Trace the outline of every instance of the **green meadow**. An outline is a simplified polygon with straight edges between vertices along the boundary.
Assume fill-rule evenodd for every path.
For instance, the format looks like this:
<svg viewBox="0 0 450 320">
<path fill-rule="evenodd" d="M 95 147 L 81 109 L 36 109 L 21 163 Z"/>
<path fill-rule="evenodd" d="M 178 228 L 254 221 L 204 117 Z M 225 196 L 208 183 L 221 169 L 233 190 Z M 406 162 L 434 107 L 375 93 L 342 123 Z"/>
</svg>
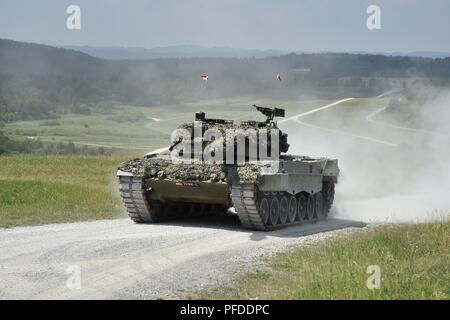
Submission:
<svg viewBox="0 0 450 320">
<path fill-rule="evenodd" d="M 124 215 L 114 177 L 115 169 L 122 159 L 118 157 L 82 156 L 43 156 L 22 155 L 18 156 L 0 156 L 0 227 L 7 227 L 42 224 L 116 218 Z"/>
<path fill-rule="evenodd" d="M 294 248 L 271 258 L 267 261 L 268 269 L 245 274 L 232 284 L 196 294 L 194 298 L 211 299 L 363 299 L 385 299 L 389 300 L 404 299 L 450 299 L 450 221 L 421 224 L 387 225 L 357 232 L 323 243 Z M 379 266 L 380 276 L 379 286 L 369 278 L 374 275 L 368 266 Z M 368 278 L 370 284 L 377 285 L 368 287 Z"/>
<path fill-rule="evenodd" d="M 30 139 L 39 139 L 44 143 L 72 142 L 77 146 L 102 147 L 112 150 L 114 154 L 139 156 L 155 149 L 168 145 L 172 131 L 183 122 L 193 121 L 195 112 L 205 111 L 209 118 L 224 118 L 237 120 L 264 119 L 264 117 L 252 107 L 253 102 L 268 106 L 277 105 L 283 105 L 287 110 L 288 114 L 321 105 L 321 101 L 315 100 L 298 102 L 281 100 L 276 103 L 270 100 L 257 100 L 242 98 L 241 99 L 217 100 L 212 100 L 154 107 L 116 106 L 108 113 L 96 113 L 85 115 L 67 114 L 55 119 L 47 120 L 20 121 L 6 124 L 3 130 L 10 138 L 19 140 Z"/>
</svg>

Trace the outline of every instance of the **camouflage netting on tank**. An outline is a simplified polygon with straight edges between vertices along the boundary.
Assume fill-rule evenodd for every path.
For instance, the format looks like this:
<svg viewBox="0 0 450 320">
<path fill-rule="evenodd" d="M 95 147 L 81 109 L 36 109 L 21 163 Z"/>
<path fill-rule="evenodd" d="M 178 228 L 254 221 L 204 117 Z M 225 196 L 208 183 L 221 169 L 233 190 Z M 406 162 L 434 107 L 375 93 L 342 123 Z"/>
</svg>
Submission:
<svg viewBox="0 0 450 320">
<path fill-rule="evenodd" d="M 164 180 L 183 180 L 206 181 L 213 182 L 226 181 L 224 165 L 220 164 L 192 163 L 174 163 L 168 160 L 154 159 L 136 159 L 122 163 L 119 168 L 120 170 L 131 173 L 136 176 L 141 176 L 145 178 L 150 178 Z"/>
<path fill-rule="evenodd" d="M 252 164 L 247 164 L 238 166 L 235 171 L 236 176 L 229 175 L 228 169 L 232 167 L 221 164 L 195 163 L 173 163 L 167 160 L 142 158 L 128 161 L 121 164 L 118 169 L 122 171 L 128 172 L 141 177 L 162 180 L 172 180 L 212 182 L 224 182 L 233 183 L 232 179 L 242 184 L 252 184 L 257 183 L 260 176 L 260 169 L 258 165 Z"/>
<path fill-rule="evenodd" d="M 220 139 L 210 142 L 204 141 L 203 148 L 212 147 L 219 143 L 223 145 L 224 158 L 227 151 L 226 144 L 233 141 L 235 153 L 237 153 L 238 136 L 237 132 L 243 132 L 242 138 L 244 135 L 248 143 L 255 145 L 255 149 L 259 144 L 259 148 L 263 147 L 270 152 L 272 139 L 273 130 L 279 130 L 278 128 L 271 126 L 265 126 L 259 127 L 247 124 L 242 124 L 238 125 L 229 123 L 225 124 L 210 124 L 206 123 L 202 125 L 203 132 L 210 129 L 217 130 L 221 137 Z M 285 152 L 288 150 L 289 144 L 287 144 L 287 136 L 280 131 L 276 131 L 279 133 L 279 152 Z M 185 123 L 179 126 L 179 129 L 185 129 L 189 131 L 192 137 L 194 134 L 194 122 L 189 123 Z M 269 137 L 266 138 L 264 144 L 261 137 L 257 138 L 262 130 L 266 131 Z M 250 130 L 254 130 L 254 134 L 250 134 Z"/>
<path fill-rule="evenodd" d="M 240 123 L 242 124 L 226 123 L 227 124 L 220 123 L 212 124 L 206 123 L 202 123 L 203 130 L 214 129 L 219 131 L 224 137 L 226 134 L 228 129 L 229 130 L 236 130 L 240 129 L 243 130 L 252 129 L 256 129 L 257 131 L 263 129 L 267 130 L 269 132 L 274 129 L 279 129 L 277 128 L 272 126 L 266 125 L 268 126 L 265 125 L 261 127 L 257 127 L 253 125 Z M 178 128 L 182 129 L 186 129 L 192 132 L 195 123 L 193 122 L 188 122 L 190 123 L 185 123 L 181 124 Z"/>
<path fill-rule="evenodd" d="M 257 165 L 251 164 L 245 164 L 247 165 L 240 166 L 237 168 L 237 172 L 239 177 L 239 183 L 242 184 L 255 184 L 258 182 L 260 175 L 260 169 Z"/>
</svg>

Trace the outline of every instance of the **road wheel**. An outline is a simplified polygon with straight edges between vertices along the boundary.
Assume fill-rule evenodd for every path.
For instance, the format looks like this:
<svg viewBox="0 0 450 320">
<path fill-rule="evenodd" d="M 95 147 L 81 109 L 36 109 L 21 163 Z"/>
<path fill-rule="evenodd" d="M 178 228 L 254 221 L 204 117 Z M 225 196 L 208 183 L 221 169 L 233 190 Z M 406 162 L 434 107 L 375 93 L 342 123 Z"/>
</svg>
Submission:
<svg viewBox="0 0 450 320">
<path fill-rule="evenodd" d="M 277 222 L 278 224 L 280 214 L 279 201 L 277 197 L 273 197 L 271 201 L 270 208 L 270 221 L 273 226 L 277 225 Z"/>
<path fill-rule="evenodd" d="M 307 199 L 305 195 L 303 194 L 302 193 L 299 197 L 297 205 L 297 211 L 298 221 L 302 222 L 302 221 L 306 220 L 307 216 Z"/>
<path fill-rule="evenodd" d="M 263 196 L 261 199 L 259 206 L 259 209 L 260 215 L 263 221 L 264 225 L 267 225 L 269 221 L 270 213 L 270 209 L 268 200 L 266 196 Z"/>
<path fill-rule="evenodd" d="M 315 207 L 314 195 L 310 194 L 307 198 L 306 211 L 307 215 L 307 219 L 311 221 L 314 219 Z"/>
<path fill-rule="evenodd" d="M 288 215 L 289 223 L 294 223 L 297 217 L 297 201 L 295 197 L 296 196 L 291 196 L 289 201 L 288 210 Z"/>
<path fill-rule="evenodd" d="M 286 224 L 288 217 L 288 208 L 289 204 L 288 199 L 286 196 L 282 196 L 280 202 L 280 222 L 282 225 Z"/>
</svg>

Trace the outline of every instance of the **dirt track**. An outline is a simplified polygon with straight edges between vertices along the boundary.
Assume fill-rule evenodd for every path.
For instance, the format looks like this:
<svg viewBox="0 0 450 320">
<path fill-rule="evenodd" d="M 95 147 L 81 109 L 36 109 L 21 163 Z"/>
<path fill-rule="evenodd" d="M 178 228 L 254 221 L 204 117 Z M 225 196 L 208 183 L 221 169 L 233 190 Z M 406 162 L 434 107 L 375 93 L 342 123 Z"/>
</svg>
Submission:
<svg viewBox="0 0 450 320">
<path fill-rule="evenodd" d="M 348 232 L 349 229 L 330 232 L 324 232 L 344 228 L 365 226 L 363 224 L 349 221 L 333 220 L 311 225 L 292 227 L 267 233 L 250 231 L 241 228 L 235 216 L 221 217 L 152 225 L 137 225 L 126 219 L 17 228 L 0 230 L 0 299 L 20 298 L 47 299 L 100 299 L 105 298 L 136 299 L 176 298 L 183 295 L 183 291 L 197 289 L 231 279 L 239 271 L 251 270 L 257 266 L 258 257 L 280 251 L 292 245 L 307 244 L 318 242 L 337 233 Z M 81 289 L 67 288 L 67 282 L 74 273 L 69 274 L 65 271 L 74 266 L 81 271 Z"/>
</svg>

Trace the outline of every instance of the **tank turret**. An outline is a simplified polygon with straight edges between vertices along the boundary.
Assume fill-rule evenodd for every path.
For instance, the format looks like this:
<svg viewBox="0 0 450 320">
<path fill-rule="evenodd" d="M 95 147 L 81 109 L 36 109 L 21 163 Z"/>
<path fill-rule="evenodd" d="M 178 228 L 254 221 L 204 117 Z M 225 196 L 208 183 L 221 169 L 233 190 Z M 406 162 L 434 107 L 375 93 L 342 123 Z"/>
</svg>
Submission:
<svg viewBox="0 0 450 320">
<path fill-rule="evenodd" d="M 181 157 L 194 159 L 206 151 L 214 153 L 214 149 L 222 149 L 223 158 L 214 160 L 219 160 L 226 161 L 228 154 L 233 153 L 235 162 L 239 159 L 243 159 L 247 162 L 261 160 L 262 150 L 267 150 L 265 156 L 274 159 L 287 152 L 289 148 L 287 140 L 288 135 L 280 130 L 274 120 L 274 117 L 284 117 L 285 113 L 285 109 L 273 108 L 269 108 L 253 105 L 255 108 L 266 116 L 266 121 L 247 120 L 236 124 L 233 120 L 223 119 L 207 118 L 205 112 L 197 112 L 193 122 L 183 124 L 178 128 L 179 134 L 174 136 L 172 145 L 168 149 L 174 154 Z M 254 146 L 256 155 L 252 158 L 251 149 Z M 276 138 L 278 142 L 275 149 L 273 143 Z M 242 143 L 242 148 L 239 148 L 239 143 Z M 207 138 L 211 136 L 215 137 L 213 139 Z M 276 153 L 272 155 L 272 150 Z"/>
</svg>

